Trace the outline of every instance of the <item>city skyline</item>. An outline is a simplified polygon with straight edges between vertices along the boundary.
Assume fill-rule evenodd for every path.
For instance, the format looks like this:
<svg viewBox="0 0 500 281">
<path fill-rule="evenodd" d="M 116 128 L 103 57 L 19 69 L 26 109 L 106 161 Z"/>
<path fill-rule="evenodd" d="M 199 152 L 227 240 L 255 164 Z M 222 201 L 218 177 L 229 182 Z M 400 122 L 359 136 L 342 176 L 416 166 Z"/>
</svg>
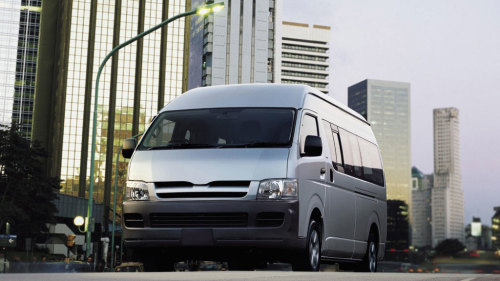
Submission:
<svg viewBox="0 0 500 281">
<path fill-rule="evenodd" d="M 495 82 L 500 74 L 500 53 L 496 52 L 500 44 L 500 37 L 490 36 L 500 32 L 500 23 L 495 12 L 500 9 L 500 2 L 487 0 L 476 3 L 464 0 L 454 1 L 445 0 L 437 2 L 428 0 L 420 1 L 347 1 L 343 0 L 333 1 L 311 0 L 306 6 L 297 0 L 290 0 L 283 8 L 283 20 L 303 22 L 332 26 L 331 41 L 331 51 L 334 59 L 335 71 L 330 70 L 331 96 L 347 104 L 347 87 L 359 81 L 369 78 L 410 82 L 412 86 L 412 164 L 429 175 L 433 170 L 432 110 L 439 107 L 457 107 L 461 113 L 461 142 L 463 189 L 465 198 L 466 222 L 470 222 L 473 216 L 478 216 L 486 223 L 490 223 L 493 206 L 500 205 L 496 196 L 488 196 L 499 191 L 500 185 L 491 171 L 500 169 L 500 157 L 489 157 L 493 155 L 500 155 L 500 149 L 494 141 L 500 137 L 500 129 L 493 129 L 498 122 L 495 113 L 500 102 L 500 97 L 491 91 L 496 88 Z M 302 9 L 295 9 L 299 4 Z"/>
</svg>

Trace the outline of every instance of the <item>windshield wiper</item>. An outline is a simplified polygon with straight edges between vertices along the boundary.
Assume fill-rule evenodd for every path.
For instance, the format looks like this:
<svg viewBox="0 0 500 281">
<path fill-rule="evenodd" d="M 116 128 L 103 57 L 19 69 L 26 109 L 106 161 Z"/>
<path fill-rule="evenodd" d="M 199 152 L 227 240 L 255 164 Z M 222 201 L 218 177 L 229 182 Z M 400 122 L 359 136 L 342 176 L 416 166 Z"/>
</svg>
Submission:
<svg viewBox="0 0 500 281">
<path fill-rule="evenodd" d="M 147 148 L 147 150 L 157 150 L 170 149 L 183 148 L 181 149 L 188 148 L 212 148 L 217 147 L 217 146 L 210 144 L 200 144 L 180 143 L 172 143 L 174 144 L 170 144 L 161 146 L 156 146 Z"/>
</svg>

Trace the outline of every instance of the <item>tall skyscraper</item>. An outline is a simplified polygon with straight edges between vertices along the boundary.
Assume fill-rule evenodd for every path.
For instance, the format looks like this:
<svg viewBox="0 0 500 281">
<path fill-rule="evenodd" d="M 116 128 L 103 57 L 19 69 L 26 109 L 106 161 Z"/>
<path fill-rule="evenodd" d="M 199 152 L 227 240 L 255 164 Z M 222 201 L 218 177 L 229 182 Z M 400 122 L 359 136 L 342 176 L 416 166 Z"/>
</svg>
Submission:
<svg viewBox="0 0 500 281">
<path fill-rule="evenodd" d="M 32 126 L 36 71 L 38 45 L 40 21 L 41 0 L 5 0 L 0 3 L 0 124 L 17 126 L 24 138 L 30 139 Z"/>
<path fill-rule="evenodd" d="M 305 84 L 318 89 L 327 95 L 329 91 L 329 48 L 330 26 L 314 25 L 282 21 L 281 65 L 281 83 L 286 84 Z"/>
<path fill-rule="evenodd" d="M 371 125 L 380 149 L 384 167 L 388 200 L 401 200 L 408 204 L 411 212 L 411 202 L 410 198 L 411 184 L 411 157 L 410 134 L 410 83 L 386 81 L 367 79 L 348 88 L 348 106 L 363 116 Z"/>
<path fill-rule="evenodd" d="M 432 245 L 432 197 L 431 195 L 433 183 L 433 175 L 425 175 L 415 167 L 412 167 L 412 190 L 411 203 L 412 207 L 411 212 L 412 223 L 411 227 L 412 233 L 412 240 L 411 245 L 418 248 Z"/>
<path fill-rule="evenodd" d="M 192 18 L 191 23 L 188 89 L 204 86 L 249 83 L 264 83 L 276 81 L 274 77 L 279 69 L 279 57 L 275 57 L 275 50 L 280 42 L 275 39 L 276 28 L 279 28 L 280 9 L 281 1 L 267 0 L 250 1 L 232 0 L 218 0 L 214 2 L 224 2 L 225 7 L 223 11 L 209 15 L 204 18 Z M 192 6 L 203 4 L 204 0 L 192 0 Z"/>
<path fill-rule="evenodd" d="M 47 160 L 47 172 L 52 176 L 60 177 L 62 181 L 62 193 L 75 196 L 88 197 L 87 191 L 89 182 L 92 126 L 96 75 L 100 64 L 108 52 L 115 46 L 168 18 L 191 9 L 188 0 L 73 0 L 69 1 L 44 1 L 42 7 L 39 58 L 33 138 L 42 142 L 53 158 Z M 95 183 L 94 200 L 105 203 L 105 219 L 109 213 L 115 167 L 115 156 L 124 139 L 143 131 L 154 115 L 169 101 L 182 93 L 185 53 L 185 29 L 187 18 L 178 20 L 119 51 L 106 65 L 101 76 L 98 103 L 98 115 L 95 172 Z M 122 158 L 119 167 L 119 186 L 123 187 L 126 174 L 126 162 Z M 120 203 L 123 192 L 119 189 L 118 196 Z"/>
<path fill-rule="evenodd" d="M 434 110 L 434 186 L 432 190 L 432 228 L 433 246 L 435 246 L 444 239 L 455 238 L 464 243 L 464 203 L 463 192 L 461 186 L 460 161 L 459 130 L 458 109 L 454 108 L 440 108 Z"/>
</svg>

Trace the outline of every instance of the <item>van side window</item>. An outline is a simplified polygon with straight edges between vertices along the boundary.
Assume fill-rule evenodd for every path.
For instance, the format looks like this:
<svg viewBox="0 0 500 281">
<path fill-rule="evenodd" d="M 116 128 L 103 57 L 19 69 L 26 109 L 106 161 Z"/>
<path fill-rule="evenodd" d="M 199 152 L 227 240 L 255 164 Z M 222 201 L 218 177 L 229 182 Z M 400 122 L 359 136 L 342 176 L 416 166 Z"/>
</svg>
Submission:
<svg viewBox="0 0 500 281">
<path fill-rule="evenodd" d="M 326 137 L 328 144 L 330 152 L 331 160 L 334 167 L 337 171 L 337 167 L 336 163 L 338 162 L 337 157 L 337 152 L 333 138 L 333 136 L 330 123 L 324 120 L 323 119 L 323 124 L 325 129 Z"/>
<path fill-rule="evenodd" d="M 320 135 L 318 133 L 317 118 L 311 115 L 307 114 L 306 115 L 305 114 L 301 123 L 300 134 L 300 153 L 303 154 L 305 153 L 304 146 L 305 148 L 305 140 L 308 135 L 316 136 Z"/>
<path fill-rule="evenodd" d="M 340 131 L 340 139 L 342 143 L 342 150 L 344 157 L 344 163 L 345 173 L 358 178 L 362 179 L 362 168 L 360 152 L 357 137 L 353 134 L 342 129 Z"/>
<path fill-rule="evenodd" d="M 358 138 L 356 135 L 349 133 L 349 136 L 353 153 L 354 173 L 355 177 L 362 179 L 363 178 L 363 174 L 361 156 L 358 140 Z"/>
<path fill-rule="evenodd" d="M 344 165 L 345 173 L 349 175 L 354 176 L 354 168 L 353 151 L 352 151 L 350 139 L 348 134 L 349 133 L 344 130 L 340 129 L 340 139 L 342 143 L 342 150 L 344 158 Z"/>
<path fill-rule="evenodd" d="M 337 126 L 334 125 L 323 119 L 323 123 L 325 128 L 326 136 L 330 150 L 330 152 L 332 164 L 335 170 L 342 172 L 344 172 L 342 156 L 340 144 L 338 136 L 338 130 Z"/>
<path fill-rule="evenodd" d="M 382 166 L 379 151 L 376 145 L 367 141 L 363 139 L 359 139 L 360 148 L 362 156 L 363 170 L 364 179 L 372 183 L 382 186 L 384 186 L 384 180 Z"/>
<path fill-rule="evenodd" d="M 341 144 L 339 135 L 338 131 L 333 131 L 333 139 L 335 144 L 337 156 L 337 160 L 336 164 L 338 171 L 344 173 L 344 161 L 342 151 L 342 144 Z"/>
</svg>

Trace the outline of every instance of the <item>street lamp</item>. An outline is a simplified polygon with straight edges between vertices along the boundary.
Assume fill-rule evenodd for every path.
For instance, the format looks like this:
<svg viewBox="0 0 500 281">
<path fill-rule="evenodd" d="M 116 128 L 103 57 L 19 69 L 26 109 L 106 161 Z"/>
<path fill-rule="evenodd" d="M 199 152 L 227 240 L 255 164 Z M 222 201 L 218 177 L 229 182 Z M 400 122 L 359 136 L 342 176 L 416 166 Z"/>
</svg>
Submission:
<svg viewBox="0 0 500 281">
<path fill-rule="evenodd" d="M 106 63 L 117 51 L 160 28 L 177 19 L 196 14 L 204 15 L 210 12 L 216 12 L 222 10 L 224 7 L 224 2 L 219 3 L 214 3 L 202 5 L 190 11 L 182 13 L 170 18 L 151 28 L 126 41 L 113 48 L 111 52 L 108 53 L 102 62 L 98 70 L 96 80 L 95 94 L 94 103 L 93 124 L 92 136 L 91 151 L 90 179 L 87 216 L 86 233 L 86 256 L 88 257 L 90 253 L 90 248 L 92 227 L 88 227 L 88 223 L 92 220 L 93 197 L 95 160 L 95 152 L 97 128 L 98 95 L 100 75 Z"/>
</svg>

